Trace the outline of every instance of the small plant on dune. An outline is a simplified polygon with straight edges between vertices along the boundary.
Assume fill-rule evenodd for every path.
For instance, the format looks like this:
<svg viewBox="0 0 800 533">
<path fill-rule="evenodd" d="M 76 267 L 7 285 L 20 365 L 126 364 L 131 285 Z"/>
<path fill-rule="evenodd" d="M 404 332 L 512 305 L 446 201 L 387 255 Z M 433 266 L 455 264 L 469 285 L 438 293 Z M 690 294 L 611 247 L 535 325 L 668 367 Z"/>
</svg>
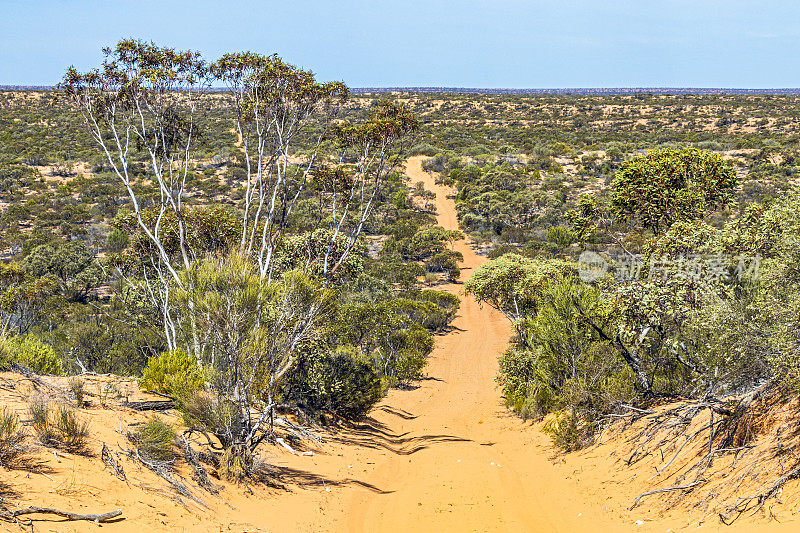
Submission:
<svg viewBox="0 0 800 533">
<path fill-rule="evenodd" d="M 58 404 L 54 411 L 54 425 L 58 434 L 60 446 L 67 450 L 77 453 L 85 450 L 89 433 L 88 422 L 80 419 L 72 408 L 66 405 Z"/>
<path fill-rule="evenodd" d="M 12 467 L 28 451 L 24 443 L 26 437 L 19 427 L 19 418 L 16 413 L 5 407 L 0 412 L 0 465 L 6 468 Z"/>
<path fill-rule="evenodd" d="M 137 448 L 139 452 L 145 459 L 162 463 L 167 463 L 174 459 L 175 453 L 176 432 L 172 427 L 157 416 L 153 416 L 134 431 L 127 434 L 128 438 Z"/>
<path fill-rule="evenodd" d="M 50 405 L 46 398 L 36 397 L 31 400 L 29 407 L 29 411 L 31 416 L 31 423 L 35 434 L 40 443 L 46 446 L 50 446 L 57 443 L 57 437 L 54 429 L 51 424 Z"/>
<path fill-rule="evenodd" d="M 46 446 L 60 448 L 75 453 L 83 453 L 86 449 L 89 432 L 88 422 L 80 419 L 72 408 L 66 405 L 60 404 L 53 406 L 44 398 L 36 398 L 31 403 L 29 409 L 32 419 L 32 424 L 35 433 L 40 443 Z"/>
<path fill-rule="evenodd" d="M 83 383 L 80 379 L 74 377 L 69 379 L 68 385 L 75 399 L 76 405 L 79 408 L 83 406 L 84 402 L 84 397 L 85 393 Z"/>
<path fill-rule="evenodd" d="M 566 411 L 564 412 L 555 414 L 553 419 L 549 421 L 543 426 L 542 430 L 552 438 L 554 445 L 566 452 L 578 450 L 590 444 L 592 440 L 593 433 L 587 425 L 579 419 L 578 415 L 573 411 Z"/>
<path fill-rule="evenodd" d="M 105 407 L 109 399 L 113 398 L 117 399 L 122 396 L 117 386 L 114 382 L 110 382 L 105 384 L 100 387 L 99 393 L 99 398 L 101 406 Z"/>
</svg>

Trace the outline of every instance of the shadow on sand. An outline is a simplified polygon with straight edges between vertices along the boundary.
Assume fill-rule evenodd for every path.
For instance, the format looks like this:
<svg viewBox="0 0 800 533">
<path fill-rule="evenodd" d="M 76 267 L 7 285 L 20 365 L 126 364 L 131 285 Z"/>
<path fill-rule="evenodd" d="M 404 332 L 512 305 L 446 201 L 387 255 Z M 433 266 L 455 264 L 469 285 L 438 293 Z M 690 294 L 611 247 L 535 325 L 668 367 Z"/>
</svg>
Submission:
<svg viewBox="0 0 800 533">
<path fill-rule="evenodd" d="M 456 436 L 440 434 L 411 436 L 409 432 L 397 434 L 389 430 L 387 426 L 371 417 L 367 417 L 362 423 L 350 425 L 331 437 L 333 441 L 348 445 L 353 445 L 375 449 L 381 448 L 398 455 L 410 455 L 427 448 L 432 444 L 451 442 L 468 442 L 472 440 Z M 405 416 L 413 418 L 408 412 Z"/>
</svg>

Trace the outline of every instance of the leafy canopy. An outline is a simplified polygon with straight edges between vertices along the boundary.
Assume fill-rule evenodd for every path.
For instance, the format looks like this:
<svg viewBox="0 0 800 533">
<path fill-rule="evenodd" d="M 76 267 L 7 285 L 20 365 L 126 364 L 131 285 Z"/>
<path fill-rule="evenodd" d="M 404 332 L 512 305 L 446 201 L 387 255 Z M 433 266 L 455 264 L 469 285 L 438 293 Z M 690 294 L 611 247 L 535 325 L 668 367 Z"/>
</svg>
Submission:
<svg viewBox="0 0 800 533">
<path fill-rule="evenodd" d="M 683 148 L 678 150 L 670 149 L 655 150 L 625 162 L 617 173 L 612 184 L 612 209 L 617 218 L 637 223 L 657 234 L 668 228 L 677 220 L 691 220 L 700 218 L 711 209 L 725 206 L 732 200 L 737 181 L 734 168 L 717 154 L 694 148 Z"/>
</svg>

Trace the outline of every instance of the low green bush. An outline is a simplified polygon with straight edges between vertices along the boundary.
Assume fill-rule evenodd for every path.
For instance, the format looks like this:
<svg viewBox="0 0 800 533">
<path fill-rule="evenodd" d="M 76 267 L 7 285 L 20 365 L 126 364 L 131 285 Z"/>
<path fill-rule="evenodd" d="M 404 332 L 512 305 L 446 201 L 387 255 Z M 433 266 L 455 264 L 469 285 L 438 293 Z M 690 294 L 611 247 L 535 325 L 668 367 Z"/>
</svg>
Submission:
<svg viewBox="0 0 800 533">
<path fill-rule="evenodd" d="M 196 360 L 188 355 L 185 351 L 179 349 L 165 352 L 156 357 L 151 358 L 141 374 L 140 385 L 143 389 L 156 391 L 170 396 L 176 399 L 179 403 L 183 403 L 197 394 L 204 384 L 203 373 Z"/>
<path fill-rule="evenodd" d="M 153 416 L 140 426 L 134 431 L 128 434 L 128 438 L 138 448 L 139 452 L 146 459 L 162 462 L 170 461 L 175 455 L 175 442 L 177 435 L 175 431 L 172 427 L 157 416 Z"/>
<path fill-rule="evenodd" d="M 284 400 L 313 412 L 325 412 L 351 419 L 362 418 L 385 394 L 385 387 L 379 375 L 368 361 L 362 360 L 353 350 L 340 349 L 331 352 L 323 353 L 316 352 L 302 355 L 295 370 L 283 388 Z"/>
<path fill-rule="evenodd" d="M 52 347 L 31 334 L 20 337 L 15 337 L 0 340 L 0 358 L 19 364 L 38 374 L 63 375 L 64 371 L 63 363 L 56 355 Z"/>
</svg>

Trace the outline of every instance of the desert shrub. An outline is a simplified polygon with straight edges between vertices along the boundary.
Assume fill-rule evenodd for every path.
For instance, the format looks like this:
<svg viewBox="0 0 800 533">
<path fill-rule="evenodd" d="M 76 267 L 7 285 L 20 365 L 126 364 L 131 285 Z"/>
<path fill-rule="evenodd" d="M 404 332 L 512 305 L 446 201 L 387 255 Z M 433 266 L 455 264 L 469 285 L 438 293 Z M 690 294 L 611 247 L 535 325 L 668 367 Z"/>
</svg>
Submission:
<svg viewBox="0 0 800 533">
<path fill-rule="evenodd" d="M 458 263 L 463 261 L 463 253 L 452 250 L 445 250 L 436 254 L 426 261 L 426 267 L 429 272 L 438 272 L 447 271 L 449 281 L 456 281 L 460 275 L 460 270 Z"/>
<path fill-rule="evenodd" d="M 455 295 L 448 292 L 429 289 L 427 289 L 420 292 L 416 299 L 431 302 L 443 309 L 449 314 L 452 319 L 460 306 L 460 299 Z"/>
<path fill-rule="evenodd" d="M 118 253 L 125 249 L 130 241 L 127 233 L 118 228 L 114 228 L 107 236 L 105 244 L 106 250 L 110 253 Z"/>
<path fill-rule="evenodd" d="M 177 435 L 174 429 L 157 416 L 153 416 L 128 435 L 129 440 L 136 446 L 141 454 L 147 459 L 162 462 L 167 462 L 174 458 L 175 454 L 174 446 Z"/>
<path fill-rule="evenodd" d="M 346 418 L 357 419 L 363 417 L 375 403 L 381 399 L 385 391 L 384 384 L 378 374 L 370 363 L 358 357 L 355 351 L 340 348 L 327 353 L 319 351 L 303 354 L 300 358 L 295 369 L 282 389 L 285 402 L 297 405 L 311 412 L 327 412 Z"/>
<path fill-rule="evenodd" d="M 435 343 L 431 333 L 416 324 L 406 329 L 389 332 L 381 340 L 379 349 L 375 355 L 376 366 L 381 369 L 384 375 L 400 383 L 405 384 L 423 378 L 422 371 L 427 363 L 427 357 L 433 349 Z"/>
<path fill-rule="evenodd" d="M 242 482 L 250 476 L 253 470 L 254 464 L 254 456 L 251 450 L 247 446 L 239 445 L 226 447 L 223 453 L 220 462 L 219 472 L 221 477 L 229 481 L 236 483 Z"/>
<path fill-rule="evenodd" d="M 409 150 L 409 155 L 414 155 L 435 156 L 438 152 L 436 148 L 431 145 L 427 143 L 422 143 L 414 146 Z"/>
<path fill-rule="evenodd" d="M 400 320 L 404 320 L 420 325 L 425 328 L 432 331 L 439 331 L 446 327 L 452 318 L 445 309 L 430 301 L 418 301 L 405 298 L 398 298 L 384 303 L 380 305 L 378 311 L 394 317 Z"/>
<path fill-rule="evenodd" d="M 410 382 L 422 379 L 423 375 L 422 371 L 427 364 L 427 356 L 422 352 L 414 350 L 407 350 L 399 353 L 394 365 L 394 377 L 401 383 L 406 384 Z"/>
<path fill-rule="evenodd" d="M 7 468 L 14 466 L 26 453 L 27 449 L 24 444 L 26 437 L 24 433 L 19 427 L 19 418 L 16 413 L 4 406 L 0 412 L 0 466 Z"/>
<path fill-rule="evenodd" d="M 519 253 L 519 248 L 515 246 L 506 244 L 502 244 L 493 248 L 486 256 L 490 259 L 496 259 L 507 253 Z"/>
<path fill-rule="evenodd" d="M 508 349 L 499 359 L 499 373 L 496 379 L 500 386 L 506 405 L 524 418 L 539 418 L 554 408 L 557 403 L 557 399 L 550 388 L 542 384 L 538 372 L 538 356 L 537 352 L 530 350 Z"/>
<path fill-rule="evenodd" d="M 74 377 L 69 380 L 68 384 L 70 389 L 75 399 L 76 405 L 78 407 L 83 406 L 85 392 L 83 382 L 78 378 Z"/>
<path fill-rule="evenodd" d="M 416 263 L 384 262 L 376 263 L 369 266 L 368 271 L 370 275 L 389 282 L 398 284 L 404 288 L 408 288 L 416 284 L 418 277 L 424 276 L 426 272 L 423 266 Z"/>
<path fill-rule="evenodd" d="M 50 345 L 44 343 L 36 337 L 30 334 L 25 336 L 13 338 L 2 341 L 2 351 L 6 353 L 6 357 L 11 360 L 30 369 L 36 373 L 41 374 L 64 375 L 63 363 L 56 355 L 53 349 Z"/>
<path fill-rule="evenodd" d="M 575 241 L 574 235 L 567 229 L 561 226 L 554 226 L 549 229 L 547 233 L 547 241 L 562 247 L 568 246 Z"/>
<path fill-rule="evenodd" d="M 564 411 L 557 414 L 542 427 L 543 432 L 547 434 L 552 438 L 554 445 L 566 452 L 577 450 L 591 444 L 593 433 L 590 429 L 590 425 L 585 424 L 575 412 L 571 411 Z"/>
<path fill-rule="evenodd" d="M 400 210 L 408 209 L 409 205 L 409 196 L 407 190 L 399 190 L 395 195 L 392 202 L 395 207 Z"/>
<path fill-rule="evenodd" d="M 57 442 L 57 436 L 55 430 L 51 425 L 50 406 L 48 402 L 45 398 L 37 397 L 32 399 L 29 406 L 29 410 L 31 417 L 31 423 L 35 434 L 40 443 L 46 445 L 50 445 Z"/>
<path fill-rule="evenodd" d="M 77 454 L 85 451 L 89 434 L 88 422 L 80 419 L 72 408 L 62 404 L 52 405 L 44 398 L 35 398 L 31 403 L 29 409 L 32 419 L 32 424 L 35 433 L 40 443 L 46 446 L 61 448 Z"/>
<path fill-rule="evenodd" d="M 214 434 L 224 446 L 228 446 L 234 441 L 234 436 L 242 431 L 241 421 L 237 413 L 237 405 L 225 398 L 201 391 L 189 399 L 182 407 L 181 413 L 186 427 L 200 428 Z"/>
<path fill-rule="evenodd" d="M 569 415 L 560 415 L 553 424 L 551 435 L 560 447 L 571 449 L 587 441 L 595 429 L 597 420 L 623 402 L 636 396 L 632 379 L 616 349 L 585 320 L 582 313 L 601 313 L 604 303 L 598 290 L 568 279 L 552 280 L 542 291 L 536 313 L 524 317 L 516 323 L 520 339 L 519 346 L 508 350 L 499 360 L 500 371 L 498 377 L 507 405 L 523 416 L 538 418 L 552 412 L 569 411 Z"/>
<path fill-rule="evenodd" d="M 80 452 L 84 450 L 87 444 L 87 440 L 89 433 L 87 421 L 83 421 L 78 417 L 73 409 L 68 406 L 60 404 L 56 406 L 54 414 L 54 426 L 58 436 L 58 442 L 59 446 L 73 452 Z"/>
<path fill-rule="evenodd" d="M 203 386 L 203 373 L 196 360 L 188 355 L 185 351 L 179 349 L 165 352 L 157 357 L 151 358 L 142 373 L 140 384 L 142 388 L 166 394 L 174 398 L 179 402 L 184 402 L 195 395 Z"/>
</svg>

